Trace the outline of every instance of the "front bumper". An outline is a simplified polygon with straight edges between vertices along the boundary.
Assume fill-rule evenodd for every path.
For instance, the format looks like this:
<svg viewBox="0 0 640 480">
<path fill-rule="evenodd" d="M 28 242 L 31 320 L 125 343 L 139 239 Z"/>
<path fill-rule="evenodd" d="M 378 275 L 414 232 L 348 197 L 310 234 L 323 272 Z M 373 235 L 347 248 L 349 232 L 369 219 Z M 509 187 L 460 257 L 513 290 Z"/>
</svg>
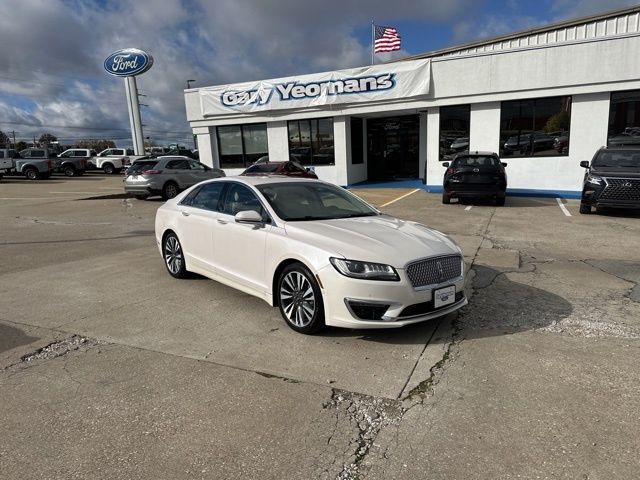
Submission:
<svg viewBox="0 0 640 480">
<path fill-rule="evenodd" d="M 322 290 L 325 310 L 325 321 L 327 325 L 354 329 L 363 328 L 396 328 L 433 319 L 454 312 L 468 303 L 464 290 L 465 277 L 464 273 L 459 277 L 441 284 L 418 290 L 413 288 L 403 269 L 396 269 L 401 279 L 396 282 L 363 280 L 346 277 L 338 272 L 330 264 L 317 273 L 323 286 Z M 456 294 L 454 303 L 433 310 L 433 291 L 448 286 L 454 286 Z M 359 319 L 352 306 L 354 302 L 363 305 L 380 306 L 383 311 L 378 320 Z"/>
</svg>

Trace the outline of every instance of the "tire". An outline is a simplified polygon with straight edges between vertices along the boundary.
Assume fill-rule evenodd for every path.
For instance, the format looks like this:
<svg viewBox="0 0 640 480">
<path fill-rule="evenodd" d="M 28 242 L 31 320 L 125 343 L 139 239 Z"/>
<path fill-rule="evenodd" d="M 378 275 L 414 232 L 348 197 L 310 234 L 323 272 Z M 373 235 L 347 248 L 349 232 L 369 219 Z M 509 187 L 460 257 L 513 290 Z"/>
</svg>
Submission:
<svg viewBox="0 0 640 480">
<path fill-rule="evenodd" d="M 445 204 L 450 204 L 451 202 L 451 198 L 444 193 L 443 192 L 442 199 L 442 203 Z"/>
<path fill-rule="evenodd" d="M 114 166 L 110 163 L 105 163 L 103 166 L 103 170 L 105 174 L 110 174 L 108 175 L 114 174 L 115 170 Z"/>
<path fill-rule="evenodd" d="M 145 200 L 147 199 L 149 195 L 142 194 L 138 195 L 137 194 L 133 196 L 138 200 Z"/>
<path fill-rule="evenodd" d="M 170 181 L 164 184 L 162 191 L 162 197 L 164 200 L 168 200 L 173 198 L 178 195 L 179 191 L 178 186 L 175 182 Z"/>
<path fill-rule="evenodd" d="M 184 258 L 184 254 L 180 243 L 175 233 L 171 232 L 164 237 L 162 250 L 165 266 L 170 275 L 175 278 L 182 279 L 186 277 L 188 272 L 187 271 Z"/>
<path fill-rule="evenodd" d="M 77 176 L 77 173 L 75 167 L 71 165 L 67 165 L 63 167 L 63 171 L 64 175 L 68 177 L 72 177 Z"/>
<path fill-rule="evenodd" d="M 278 278 L 276 294 L 281 315 L 289 327 L 297 332 L 305 334 L 313 334 L 325 327 L 324 310 L 321 291 L 314 276 L 305 265 L 296 262 L 285 267 Z"/>
<path fill-rule="evenodd" d="M 496 206 L 504 206 L 505 204 L 506 198 L 504 197 L 498 197 L 500 198 L 496 198 L 495 202 Z"/>
<path fill-rule="evenodd" d="M 582 214 L 590 214 L 591 212 L 591 206 L 587 204 L 583 203 L 581 203 L 579 209 L 579 213 Z"/>
<path fill-rule="evenodd" d="M 36 180 L 40 178 L 39 173 L 36 168 L 30 167 L 26 169 L 25 169 L 23 173 L 28 180 Z"/>
</svg>

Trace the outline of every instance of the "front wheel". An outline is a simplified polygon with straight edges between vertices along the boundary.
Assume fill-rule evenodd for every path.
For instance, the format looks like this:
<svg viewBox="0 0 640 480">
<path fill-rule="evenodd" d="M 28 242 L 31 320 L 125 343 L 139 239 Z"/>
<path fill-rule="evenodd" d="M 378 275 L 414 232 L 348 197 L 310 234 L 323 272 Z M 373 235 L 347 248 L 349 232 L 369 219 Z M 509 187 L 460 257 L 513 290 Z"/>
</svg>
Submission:
<svg viewBox="0 0 640 480">
<path fill-rule="evenodd" d="M 505 204 L 505 197 L 497 197 L 495 201 L 496 206 L 504 206 Z"/>
<path fill-rule="evenodd" d="M 170 275 L 175 278 L 181 279 L 187 277 L 187 272 L 184 258 L 184 254 L 179 241 L 175 233 L 171 232 L 165 236 L 163 243 L 163 256 L 165 261 L 165 265 Z"/>
<path fill-rule="evenodd" d="M 277 298 L 280 311 L 288 326 L 299 333 L 308 334 L 316 333 L 325 326 L 324 310 L 321 292 L 317 282 L 307 267 L 300 263 L 287 265 L 281 273 L 277 283 Z"/>
<path fill-rule="evenodd" d="M 591 206 L 587 204 L 583 203 L 581 203 L 579 209 L 579 213 L 582 214 L 590 214 L 591 212 Z"/>
<path fill-rule="evenodd" d="M 444 193 L 443 192 L 442 199 L 442 203 L 445 204 L 450 204 L 451 202 L 451 200 L 449 196 Z"/>
<path fill-rule="evenodd" d="M 65 176 L 69 177 L 73 177 L 77 175 L 76 169 L 72 166 L 70 165 L 66 165 L 68 166 L 63 167 L 63 172 Z"/>
</svg>

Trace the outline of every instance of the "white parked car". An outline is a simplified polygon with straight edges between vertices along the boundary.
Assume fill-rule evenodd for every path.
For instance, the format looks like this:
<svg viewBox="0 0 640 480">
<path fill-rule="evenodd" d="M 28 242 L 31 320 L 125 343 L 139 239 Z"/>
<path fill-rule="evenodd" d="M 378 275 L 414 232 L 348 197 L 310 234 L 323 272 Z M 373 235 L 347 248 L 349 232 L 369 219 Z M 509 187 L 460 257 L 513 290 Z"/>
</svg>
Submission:
<svg viewBox="0 0 640 480">
<path fill-rule="evenodd" d="M 468 303 L 464 293 L 464 265 L 461 248 L 444 234 L 420 224 L 385 215 L 344 189 L 318 180 L 263 177 L 227 177 L 200 183 L 168 201 L 157 210 L 155 225 L 156 240 L 169 274 L 181 279 L 189 272 L 195 272 L 263 299 L 279 309 L 290 328 L 302 333 L 314 333 L 326 325 L 353 328 L 375 328 L 398 327 L 431 319 L 455 311 Z"/>
</svg>

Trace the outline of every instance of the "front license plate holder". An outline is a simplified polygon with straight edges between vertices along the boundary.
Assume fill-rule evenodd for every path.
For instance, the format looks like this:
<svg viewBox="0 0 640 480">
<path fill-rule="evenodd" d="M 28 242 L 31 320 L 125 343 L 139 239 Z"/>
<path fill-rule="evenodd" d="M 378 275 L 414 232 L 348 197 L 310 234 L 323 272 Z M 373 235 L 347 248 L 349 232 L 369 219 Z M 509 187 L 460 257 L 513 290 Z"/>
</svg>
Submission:
<svg viewBox="0 0 640 480">
<path fill-rule="evenodd" d="M 453 304 L 455 301 L 456 288 L 454 284 L 449 286 L 445 287 L 434 290 L 433 295 L 434 308 L 436 309 L 448 305 Z"/>
</svg>

